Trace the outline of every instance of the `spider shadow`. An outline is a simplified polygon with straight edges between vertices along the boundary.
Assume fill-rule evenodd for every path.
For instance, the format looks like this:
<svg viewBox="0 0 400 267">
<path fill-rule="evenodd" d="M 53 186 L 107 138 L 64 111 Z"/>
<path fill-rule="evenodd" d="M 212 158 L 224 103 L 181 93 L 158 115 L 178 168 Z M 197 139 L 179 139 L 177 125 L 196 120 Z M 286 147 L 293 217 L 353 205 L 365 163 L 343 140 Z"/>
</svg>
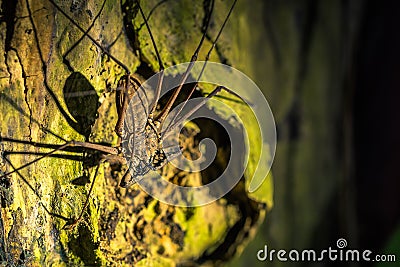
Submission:
<svg viewBox="0 0 400 267">
<path fill-rule="evenodd" d="M 41 48 L 37 25 L 34 20 L 32 12 L 29 5 L 26 6 L 29 14 L 29 18 L 32 26 L 34 39 L 43 71 L 43 85 L 55 104 L 57 109 L 72 128 L 85 137 L 85 141 L 87 141 L 91 133 L 91 129 L 95 122 L 98 116 L 97 110 L 100 105 L 97 93 L 94 87 L 86 77 L 82 73 L 75 70 L 67 58 L 71 51 L 74 50 L 88 33 L 93 26 L 96 20 L 102 11 L 104 6 L 104 2 L 99 12 L 95 17 L 87 30 L 83 32 L 82 36 L 62 55 L 62 61 L 63 63 L 71 73 L 65 81 L 62 92 L 63 92 L 63 100 L 56 96 L 60 95 L 54 91 L 51 87 L 48 80 L 48 60 L 44 55 L 45 48 Z M 63 102 L 65 103 L 66 109 L 64 107 Z"/>
<path fill-rule="evenodd" d="M 90 135 L 92 127 L 96 121 L 98 115 L 97 111 L 100 105 L 99 98 L 95 89 L 88 80 L 88 79 L 79 72 L 73 72 L 66 80 L 63 90 L 64 100 L 69 112 L 72 116 L 75 119 L 76 123 L 69 123 L 72 128 L 85 137 L 87 141 Z"/>
</svg>

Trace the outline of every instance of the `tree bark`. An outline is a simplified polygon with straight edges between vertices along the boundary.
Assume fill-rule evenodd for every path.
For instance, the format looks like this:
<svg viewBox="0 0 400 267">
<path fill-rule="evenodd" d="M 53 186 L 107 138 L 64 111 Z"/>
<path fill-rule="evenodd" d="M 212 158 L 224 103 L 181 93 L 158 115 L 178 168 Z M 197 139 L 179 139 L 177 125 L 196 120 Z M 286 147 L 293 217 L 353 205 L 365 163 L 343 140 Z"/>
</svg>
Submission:
<svg viewBox="0 0 400 267">
<path fill-rule="evenodd" d="M 261 201 L 248 196 L 243 180 L 225 197 L 204 207 L 194 208 L 178 208 L 161 203 L 147 195 L 136 184 L 127 190 L 117 186 L 123 172 L 110 163 L 101 164 L 93 192 L 83 222 L 70 231 L 62 229 L 68 219 L 78 217 L 90 186 L 76 184 L 93 180 L 96 168 L 92 162 L 87 162 L 87 153 L 65 152 L 59 151 L 3 179 L 1 184 L 0 259 L 8 264 L 34 266 L 109 265 L 128 264 L 165 266 L 207 264 L 215 265 L 231 259 L 241 251 L 272 206 L 272 201 Z M 117 118 L 114 96 L 118 81 L 125 71 L 47 0 L 19 0 L 14 3 L 2 0 L 3 19 L 1 23 L 0 86 L 0 103 L 2 174 L 29 162 L 69 140 L 88 141 L 115 145 L 118 141 L 114 129 Z M 119 3 L 108 0 L 102 10 L 103 1 L 56 1 L 65 12 L 97 42 L 131 71 L 145 78 L 158 71 L 159 67 L 147 32 L 134 1 Z M 156 8 L 150 19 L 150 25 L 164 63 L 168 66 L 189 60 L 201 36 L 201 29 L 205 13 L 201 2 L 183 1 L 168 1 Z M 240 67 L 249 65 L 250 59 L 240 56 L 240 38 L 238 31 L 249 26 L 240 19 L 240 5 L 224 32 L 212 59 Z M 215 36 L 231 4 L 217 1 L 213 22 L 209 35 Z M 148 13 L 157 1 L 142 2 L 144 11 Z M 80 92 L 88 92 L 83 98 L 68 97 Z M 266 191 L 264 199 L 271 199 L 272 191 Z M 168 175 L 176 175 L 175 170 L 170 170 Z M 206 39 L 208 47 L 213 36 Z M 270 178 L 266 189 L 271 190 Z M 199 55 L 204 58 L 206 48 Z M 191 179 L 200 179 L 195 173 Z"/>
</svg>

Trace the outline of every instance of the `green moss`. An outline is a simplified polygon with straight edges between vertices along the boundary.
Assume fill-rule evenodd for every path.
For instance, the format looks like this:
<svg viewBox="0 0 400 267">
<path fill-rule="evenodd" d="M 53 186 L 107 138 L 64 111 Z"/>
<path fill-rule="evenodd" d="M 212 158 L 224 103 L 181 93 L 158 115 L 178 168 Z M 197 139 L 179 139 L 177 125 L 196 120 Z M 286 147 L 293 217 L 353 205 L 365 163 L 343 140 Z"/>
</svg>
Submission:
<svg viewBox="0 0 400 267">
<path fill-rule="evenodd" d="M 198 208 L 195 208 L 193 215 L 187 221 L 186 213 L 186 209 L 182 208 L 176 209 L 176 213 L 173 219 L 182 227 L 185 232 L 185 248 L 176 256 L 186 258 L 196 258 L 198 257 L 207 250 L 211 251 L 224 239 L 226 232 L 239 218 L 238 211 L 233 206 L 226 209 L 224 207 L 225 203 L 221 199 L 221 201 Z"/>
<path fill-rule="evenodd" d="M 153 257 L 155 258 L 146 258 L 140 261 L 135 265 L 137 266 L 152 266 L 169 267 L 176 266 L 173 260 L 157 257 Z"/>
<path fill-rule="evenodd" d="M 151 221 L 156 217 L 157 213 L 154 209 L 157 204 L 158 206 L 158 201 L 154 200 L 152 201 L 151 201 L 149 205 L 148 205 L 144 214 L 144 219 L 147 221 Z"/>
</svg>

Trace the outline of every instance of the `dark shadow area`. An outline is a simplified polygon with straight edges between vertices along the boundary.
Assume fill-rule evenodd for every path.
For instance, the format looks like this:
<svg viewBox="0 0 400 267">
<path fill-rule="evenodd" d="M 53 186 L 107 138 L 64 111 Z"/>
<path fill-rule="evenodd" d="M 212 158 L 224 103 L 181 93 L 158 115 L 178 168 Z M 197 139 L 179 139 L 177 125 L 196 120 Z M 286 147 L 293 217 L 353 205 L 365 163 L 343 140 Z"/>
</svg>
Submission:
<svg viewBox="0 0 400 267">
<path fill-rule="evenodd" d="M 65 84 L 63 90 L 64 99 L 67 106 L 69 112 L 76 121 L 73 125 L 69 125 L 72 127 L 79 133 L 84 136 L 87 141 L 88 139 L 92 128 L 98 116 L 97 110 L 100 106 L 99 99 L 95 89 L 87 79 L 87 78 L 78 72 L 74 72 L 66 79 Z"/>
<path fill-rule="evenodd" d="M 400 37 L 398 33 L 400 2 L 396 1 L 368 1 L 365 10 L 356 61 L 356 68 L 354 104 L 354 131 L 356 174 L 357 219 L 360 245 L 377 252 L 381 251 L 400 223 L 400 174 L 399 170 L 400 154 L 400 127 L 398 110 L 400 95 Z"/>
<path fill-rule="evenodd" d="M 254 24 L 255 32 L 261 36 L 255 54 L 256 59 L 264 57 L 269 65 L 262 62 L 256 64 L 259 69 L 266 69 L 273 74 L 261 73 L 257 83 L 266 87 L 264 92 L 274 112 L 278 130 L 278 147 L 273 169 L 275 186 L 274 197 L 275 205 L 253 242 L 244 252 L 241 259 L 229 266 L 265 266 L 340 266 L 361 267 L 399 266 L 399 246 L 388 245 L 390 240 L 399 243 L 400 211 L 400 174 L 398 170 L 400 159 L 400 126 L 397 108 L 400 97 L 400 37 L 398 33 L 400 2 L 392 1 L 336 1 L 326 2 L 313 0 L 299 1 L 283 1 L 269 0 L 263 2 L 262 27 Z M 319 252 L 330 247 L 336 250 L 339 237 L 347 240 L 346 249 L 372 250 L 371 258 L 379 254 L 396 254 L 396 263 L 379 263 L 375 261 L 332 261 L 328 259 L 320 262 L 280 261 L 275 257 L 278 250 L 313 249 Z M 257 252 L 265 245 L 276 250 L 273 262 L 257 260 Z M 297 43 L 287 45 L 288 40 Z M 287 70 L 295 64 L 294 70 Z M 290 81 L 290 85 L 286 85 L 286 79 Z"/>
<path fill-rule="evenodd" d="M 81 222 L 78 227 L 79 234 L 75 236 L 71 240 L 68 244 L 69 249 L 82 260 L 85 266 L 101 266 L 101 263 L 97 256 L 95 252 L 99 246 L 99 242 L 95 241 L 91 231 L 87 225 Z"/>
</svg>

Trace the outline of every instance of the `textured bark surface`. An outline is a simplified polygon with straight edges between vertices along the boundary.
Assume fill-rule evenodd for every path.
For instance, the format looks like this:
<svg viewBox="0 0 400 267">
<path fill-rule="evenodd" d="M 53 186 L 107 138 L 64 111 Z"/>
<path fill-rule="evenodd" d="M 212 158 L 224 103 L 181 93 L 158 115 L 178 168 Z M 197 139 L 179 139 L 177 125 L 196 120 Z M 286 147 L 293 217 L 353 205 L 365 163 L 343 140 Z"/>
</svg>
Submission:
<svg viewBox="0 0 400 267">
<path fill-rule="evenodd" d="M 89 186 L 79 185 L 93 179 L 96 169 L 85 153 L 59 152 L 39 161 L 1 181 L 0 260 L 11 265 L 41 266 L 104 265 L 130 265 L 173 266 L 179 263 L 190 265 L 201 264 L 215 265 L 232 258 L 240 253 L 271 206 L 271 180 L 261 203 L 247 195 L 243 181 L 227 196 L 207 206 L 198 208 L 177 208 L 163 204 L 144 193 L 137 185 L 126 190 L 117 186 L 123 172 L 110 163 L 101 164 L 95 186 L 83 222 L 71 230 L 63 230 L 66 220 L 47 214 L 46 209 L 67 219 L 77 217 L 84 203 Z M 19 0 L 14 3 L 3 1 L 0 42 L 0 103 L 2 174 L 28 162 L 67 140 L 91 141 L 115 145 L 117 140 L 114 130 L 117 117 L 113 91 L 124 70 L 106 55 L 47 0 Z M 111 54 L 139 76 L 147 77 L 159 69 L 146 29 L 132 0 L 122 3 L 108 0 L 102 10 L 103 1 L 84 1 L 58 1 L 59 6 L 84 29 Z M 204 11 L 201 1 L 168 1 L 155 9 L 150 20 L 150 24 L 164 62 L 166 66 L 189 60 L 201 35 Z M 242 69 L 252 61 L 240 53 L 240 43 L 247 39 L 239 34 L 248 26 L 241 18 L 241 3 L 224 33 L 212 58 Z M 229 8 L 230 3 L 217 1 L 210 36 L 215 36 Z M 201 181 L 200 174 L 195 173 L 187 177 L 175 169 L 168 167 L 163 171 L 167 177 L 178 177 L 191 181 Z M 188 129 L 186 154 L 195 156 L 196 131 Z M 158 1 L 146 1 L 142 6 L 147 13 Z M 217 173 L 225 164 L 223 154 L 214 167 Z M 67 97 L 82 91 L 91 93 L 79 98 Z M 223 138 L 218 142 L 221 147 L 226 145 Z M 126 17 L 122 15 L 121 9 L 126 10 Z M 41 146 L 33 142 L 51 145 Z M 205 49 L 199 57 L 204 57 Z"/>
</svg>

